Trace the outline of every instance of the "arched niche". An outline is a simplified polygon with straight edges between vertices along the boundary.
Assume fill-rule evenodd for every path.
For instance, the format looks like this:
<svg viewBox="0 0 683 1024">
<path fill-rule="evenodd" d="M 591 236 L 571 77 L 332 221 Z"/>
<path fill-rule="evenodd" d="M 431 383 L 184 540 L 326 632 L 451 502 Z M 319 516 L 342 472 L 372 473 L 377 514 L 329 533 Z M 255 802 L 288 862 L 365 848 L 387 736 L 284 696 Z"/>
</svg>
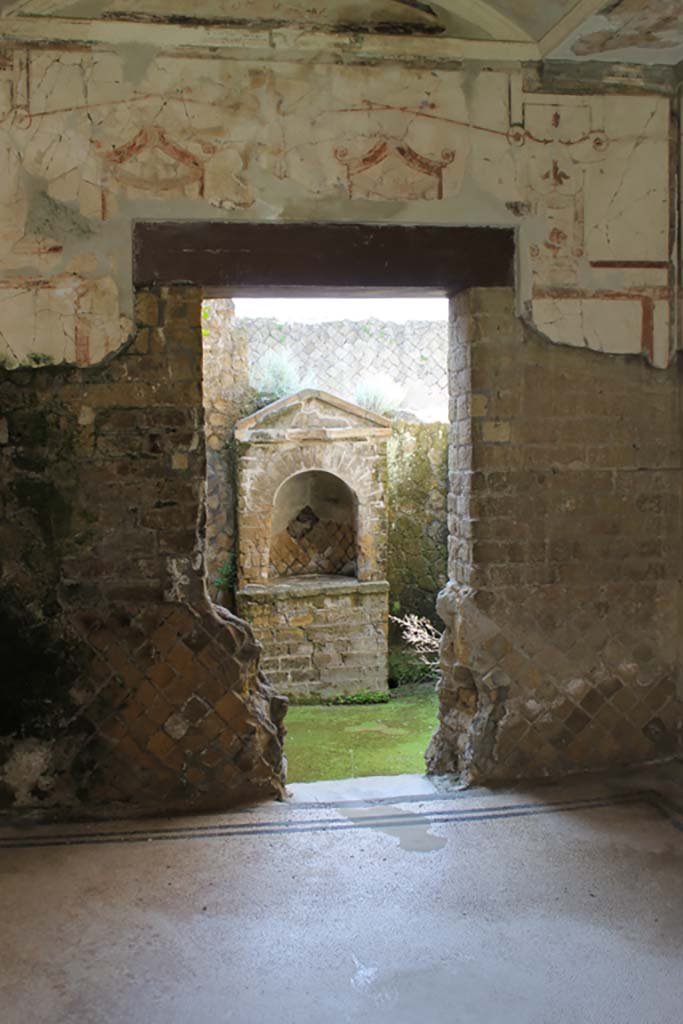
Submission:
<svg viewBox="0 0 683 1024">
<path fill-rule="evenodd" d="M 291 475 L 279 488 L 274 497 L 271 523 L 269 579 L 308 575 L 336 575 L 355 577 L 357 573 L 358 500 L 353 490 L 338 476 L 325 470 L 309 469 Z"/>
</svg>

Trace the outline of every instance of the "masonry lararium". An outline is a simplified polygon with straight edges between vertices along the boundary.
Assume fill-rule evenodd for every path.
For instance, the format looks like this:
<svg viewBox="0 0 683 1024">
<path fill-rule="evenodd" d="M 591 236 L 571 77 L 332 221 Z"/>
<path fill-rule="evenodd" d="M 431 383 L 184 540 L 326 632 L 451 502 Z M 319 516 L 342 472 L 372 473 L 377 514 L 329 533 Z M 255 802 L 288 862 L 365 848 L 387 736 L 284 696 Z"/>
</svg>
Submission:
<svg viewBox="0 0 683 1024">
<path fill-rule="evenodd" d="M 387 419 L 323 391 L 306 390 L 271 404 L 237 423 L 238 461 L 238 613 L 250 622 L 264 649 L 262 668 L 280 692 L 297 697 L 349 694 L 363 690 L 384 690 L 387 686 L 388 583 L 386 577 L 387 522 L 385 501 L 387 441 L 392 429 Z"/>
</svg>

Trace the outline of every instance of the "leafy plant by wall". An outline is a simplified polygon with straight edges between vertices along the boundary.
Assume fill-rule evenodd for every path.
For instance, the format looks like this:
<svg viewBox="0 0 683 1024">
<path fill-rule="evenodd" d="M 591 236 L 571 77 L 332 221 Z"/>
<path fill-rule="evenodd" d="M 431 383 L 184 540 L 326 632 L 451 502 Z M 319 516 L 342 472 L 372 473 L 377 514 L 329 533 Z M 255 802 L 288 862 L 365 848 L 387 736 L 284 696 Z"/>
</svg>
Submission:
<svg viewBox="0 0 683 1024">
<path fill-rule="evenodd" d="M 440 423 L 411 423 L 395 419 L 388 448 L 388 578 L 390 585 L 390 606 L 395 616 L 411 612 L 438 624 L 435 608 L 436 595 L 447 580 L 447 554 L 448 426 Z"/>
<path fill-rule="evenodd" d="M 270 352 L 266 354 L 252 383 L 254 390 L 254 409 L 259 408 L 299 391 L 314 386 L 310 374 L 303 372 L 295 355 L 289 349 L 283 349 Z"/>
</svg>

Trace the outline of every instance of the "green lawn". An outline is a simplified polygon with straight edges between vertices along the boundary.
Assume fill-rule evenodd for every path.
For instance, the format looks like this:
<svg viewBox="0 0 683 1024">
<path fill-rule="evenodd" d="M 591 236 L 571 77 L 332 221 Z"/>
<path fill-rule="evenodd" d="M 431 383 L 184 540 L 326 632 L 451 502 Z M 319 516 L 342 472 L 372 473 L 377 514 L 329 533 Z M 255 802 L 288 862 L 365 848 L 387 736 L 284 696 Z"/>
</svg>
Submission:
<svg viewBox="0 0 683 1024">
<path fill-rule="evenodd" d="M 288 783 L 367 776 L 425 772 L 424 753 L 437 722 L 437 698 L 432 685 L 404 686 L 392 692 L 392 699 L 386 704 L 348 706 L 328 706 L 314 705 L 290 707 L 285 720 L 287 731 L 285 750 L 288 760 Z"/>
</svg>

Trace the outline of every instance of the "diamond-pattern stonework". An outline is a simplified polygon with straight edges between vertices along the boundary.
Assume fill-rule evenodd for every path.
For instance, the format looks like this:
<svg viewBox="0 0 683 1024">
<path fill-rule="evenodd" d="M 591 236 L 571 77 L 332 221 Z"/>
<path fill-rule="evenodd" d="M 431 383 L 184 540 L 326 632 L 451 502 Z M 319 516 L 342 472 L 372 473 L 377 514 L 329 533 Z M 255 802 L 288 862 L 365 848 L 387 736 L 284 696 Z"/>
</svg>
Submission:
<svg viewBox="0 0 683 1024">
<path fill-rule="evenodd" d="M 310 382 L 307 386 L 329 390 L 352 402 L 359 381 L 388 376 L 404 392 L 402 408 L 413 410 L 438 405 L 443 401 L 448 389 L 447 371 L 448 327 L 446 321 L 427 321 L 387 322 L 379 320 L 322 322 L 313 324 L 283 322 L 265 318 L 236 318 L 228 327 L 239 345 L 241 337 L 248 337 L 248 367 L 252 383 L 258 381 L 268 358 L 285 350 L 294 362 L 301 380 Z"/>
<path fill-rule="evenodd" d="M 342 524 L 331 521 L 317 521 L 307 533 L 301 536 L 292 536 L 288 529 L 274 536 L 271 543 L 270 556 L 270 574 L 275 577 L 316 573 L 331 575 L 337 574 L 351 576 L 355 571 L 356 550 L 353 527 L 349 524 Z"/>
<path fill-rule="evenodd" d="M 1 612 L 15 623 L 17 662 L 9 666 L 0 734 L 0 796 L 7 805 L 96 812 L 225 807 L 242 799 L 282 793 L 282 722 L 287 700 L 276 695 L 259 671 L 259 649 L 247 624 L 207 601 L 203 582 L 201 516 L 205 463 L 202 425 L 200 295 L 196 289 L 145 291 L 138 296 L 138 330 L 132 342 L 111 362 L 92 369 L 54 368 L 19 372 L 0 378 L 0 395 L 8 426 L 8 443 L 0 447 L 3 474 L 8 483 L 0 530 L 3 560 L 14 569 L 4 577 Z"/>
<path fill-rule="evenodd" d="M 670 756 L 683 748 L 683 703 L 677 689 L 680 472 L 675 373 L 654 373 L 642 362 L 556 347 L 526 332 L 514 315 L 512 295 L 504 290 L 473 291 L 458 298 L 451 357 L 450 582 L 439 598 L 439 612 L 447 627 L 443 640 L 440 726 L 427 753 L 429 766 L 481 779 L 529 777 L 635 763 Z"/>
</svg>

